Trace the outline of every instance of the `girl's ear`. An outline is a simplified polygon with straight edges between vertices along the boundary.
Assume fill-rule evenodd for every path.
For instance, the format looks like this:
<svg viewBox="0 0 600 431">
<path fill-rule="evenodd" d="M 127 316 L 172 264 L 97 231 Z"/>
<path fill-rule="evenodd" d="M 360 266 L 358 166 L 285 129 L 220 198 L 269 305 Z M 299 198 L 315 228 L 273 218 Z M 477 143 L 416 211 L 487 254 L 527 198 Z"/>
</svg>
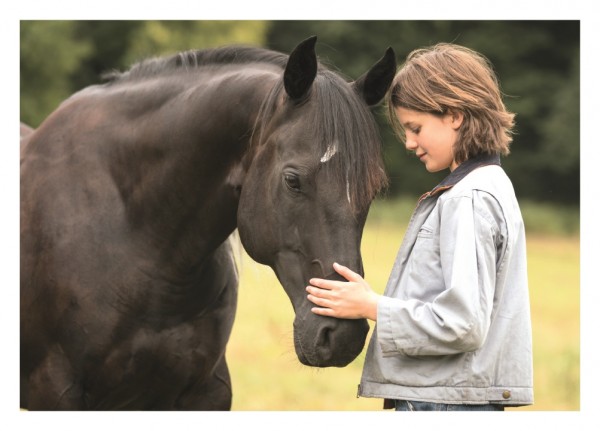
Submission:
<svg viewBox="0 0 600 431">
<path fill-rule="evenodd" d="M 462 124 L 462 123 L 464 119 L 464 115 L 462 111 L 452 111 L 450 112 L 451 118 L 451 126 L 456 130 L 458 130 Z"/>
</svg>

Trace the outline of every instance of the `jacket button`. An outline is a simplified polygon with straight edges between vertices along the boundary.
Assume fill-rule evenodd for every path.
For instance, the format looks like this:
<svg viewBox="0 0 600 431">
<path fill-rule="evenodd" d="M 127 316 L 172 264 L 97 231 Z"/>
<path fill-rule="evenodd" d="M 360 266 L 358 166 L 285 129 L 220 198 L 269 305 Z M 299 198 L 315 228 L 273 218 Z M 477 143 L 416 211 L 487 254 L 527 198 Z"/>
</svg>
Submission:
<svg viewBox="0 0 600 431">
<path fill-rule="evenodd" d="M 511 397 L 511 393 L 510 390 L 505 390 L 504 392 L 503 390 L 502 397 L 505 399 L 509 399 Z"/>
</svg>

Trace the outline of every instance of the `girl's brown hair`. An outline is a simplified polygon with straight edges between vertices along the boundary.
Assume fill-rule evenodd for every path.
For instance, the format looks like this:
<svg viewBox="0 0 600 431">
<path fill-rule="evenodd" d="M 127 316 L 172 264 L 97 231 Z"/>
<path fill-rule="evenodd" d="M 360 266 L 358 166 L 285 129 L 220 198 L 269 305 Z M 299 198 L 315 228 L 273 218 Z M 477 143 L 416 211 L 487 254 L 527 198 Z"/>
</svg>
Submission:
<svg viewBox="0 0 600 431">
<path fill-rule="evenodd" d="M 455 162 L 461 163 L 468 159 L 481 154 L 508 154 L 512 136 L 515 115 L 507 110 L 503 102 L 497 79 L 490 62 L 481 54 L 462 46 L 445 43 L 440 43 L 428 48 L 418 49 L 409 54 L 405 63 L 394 78 L 388 100 L 388 112 L 393 129 L 404 141 L 404 131 L 397 118 L 395 108 L 400 107 L 441 116 L 454 112 L 461 112 L 464 117 L 454 149 Z"/>
</svg>

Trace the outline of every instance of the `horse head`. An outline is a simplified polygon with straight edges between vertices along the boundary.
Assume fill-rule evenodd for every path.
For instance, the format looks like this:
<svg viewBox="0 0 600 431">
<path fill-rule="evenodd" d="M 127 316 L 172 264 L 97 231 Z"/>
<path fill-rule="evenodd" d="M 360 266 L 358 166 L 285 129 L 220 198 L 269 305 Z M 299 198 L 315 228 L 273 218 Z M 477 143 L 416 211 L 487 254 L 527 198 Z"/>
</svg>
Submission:
<svg viewBox="0 0 600 431">
<path fill-rule="evenodd" d="M 312 37 L 299 44 L 290 55 L 282 77 L 274 86 L 262 106 L 254 133 L 252 157 L 243 180 L 238 210 L 238 228 L 241 241 L 249 255 L 258 262 L 272 267 L 290 299 L 295 312 L 294 341 L 297 356 L 303 364 L 320 367 L 348 365 L 362 351 L 369 327 L 365 319 L 349 320 L 317 316 L 310 311 L 312 305 L 306 298 L 305 288 L 312 277 L 339 279 L 332 266 L 335 261 L 363 274 L 360 246 L 362 233 L 371 201 L 387 181 L 381 155 L 381 142 L 369 107 L 379 103 L 388 89 L 396 69 L 395 55 L 391 47 L 371 69 L 353 83 L 319 65 L 314 49 L 317 38 Z"/>
</svg>

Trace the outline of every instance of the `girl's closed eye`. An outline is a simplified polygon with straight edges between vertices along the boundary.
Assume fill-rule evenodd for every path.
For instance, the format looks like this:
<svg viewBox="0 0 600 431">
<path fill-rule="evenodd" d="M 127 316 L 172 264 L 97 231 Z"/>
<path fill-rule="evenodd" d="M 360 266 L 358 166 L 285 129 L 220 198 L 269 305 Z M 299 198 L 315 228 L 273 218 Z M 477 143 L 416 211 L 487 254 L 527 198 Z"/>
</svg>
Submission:
<svg viewBox="0 0 600 431">
<path fill-rule="evenodd" d="M 405 131 L 405 132 L 409 132 L 416 135 L 417 134 L 420 132 L 421 128 L 421 126 L 419 125 L 417 125 L 411 122 L 407 122 L 403 127 Z"/>
</svg>

